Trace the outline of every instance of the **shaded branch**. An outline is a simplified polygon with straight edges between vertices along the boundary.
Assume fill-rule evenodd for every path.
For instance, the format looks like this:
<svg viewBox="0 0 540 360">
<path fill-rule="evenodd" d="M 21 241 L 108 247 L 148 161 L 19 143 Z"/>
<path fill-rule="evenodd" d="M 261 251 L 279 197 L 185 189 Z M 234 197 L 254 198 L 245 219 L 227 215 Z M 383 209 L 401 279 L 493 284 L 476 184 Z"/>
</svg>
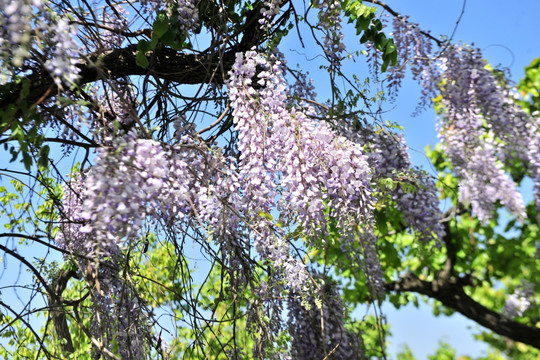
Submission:
<svg viewBox="0 0 540 360">
<path fill-rule="evenodd" d="M 121 271 L 118 267 L 112 265 L 106 261 L 97 261 L 94 257 L 78 253 L 73 252 L 59 247 L 54 245 L 49 242 L 43 240 L 38 236 L 29 235 L 21 233 L 0 233 L 0 238 L 5 237 L 15 237 L 22 238 L 34 241 L 49 248 L 60 252 L 60 253 L 78 258 L 97 263 L 100 266 L 108 267 L 110 269 L 114 271 Z"/>
<path fill-rule="evenodd" d="M 446 212 L 442 217 L 447 221 L 441 221 L 444 226 L 445 234 L 442 240 L 446 249 L 447 258 L 444 264 L 443 270 L 438 273 L 434 282 L 434 286 L 444 286 L 444 282 L 450 281 L 450 278 L 455 275 L 454 271 L 454 267 L 457 259 L 456 255 L 457 251 L 452 234 L 450 227 L 450 219 L 458 213 L 458 209 L 454 206 Z"/>
<path fill-rule="evenodd" d="M 459 238 L 451 231 L 450 222 L 455 216 L 465 213 L 463 206 L 459 204 L 444 212 L 442 223 L 445 227 L 445 235 L 442 240 L 446 250 L 447 257 L 442 270 L 435 274 L 433 281 L 423 281 L 414 273 L 408 272 L 400 276 L 399 280 L 384 285 L 386 290 L 399 293 L 408 292 L 415 292 L 440 301 L 443 305 L 458 312 L 472 320 L 498 334 L 540 349 L 540 328 L 523 324 L 512 320 L 484 306 L 466 294 L 464 287 L 473 285 L 471 275 L 461 277 L 457 276 L 454 268 L 457 260 L 457 253 L 461 247 Z"/>
<path fill-rule="evenodd" d="M 133 75 L 152 76 L 178 84 L 201 84 L 205 83 L 224 84 L 227 73 L 234 63 L 237 52 L 244 52 L 263 42 L 267 34 L 260 29 L 259 20 L 262 16 L 260 9 L 263 3 L 257 2 L 255 7 L 248 13 L 245 23 L 241 28 L 242 38 L 240 42 L 224 51 L 216 51 L 212 48 L 208 49 L 200 54 L 182 53 L 170 48 L 159 46 L 156 50 L 144 53 L 150 65 L 146 68 L 137 65 L 136 58 L 139 49 L 136 44 L 123 48 L 83 55 L 83 62 L 77 66 L 80 70 L 77 85 L 81 86 L 100 80 L 111 80 Z M 5 84 L 0 89 L 0 112 L 8 110 L 11 106 L 20 104 L 23 100 L 27 102 L 28 108 L 33 108 L 61 91 L 49 74 L 47 70 L 42 66 L 21 81 Z"/>
<path fill-rule="evenodd" d="M 112 50 L 106 53 L 89 54 L 87 62 L 78 65 L 80 71 L 78 85 L 81 86 L 102 79 L 115 79 L 132 75 L 151 75 L 180 84 L 216 83 L 220 84 L 224 83 L 224 77 L 226 73 L 233 65 L 235 58 L 235 53 L 241 49 L 230 50 L 219 56 L 201 55 L 180 53 L 170 48 L 162 48 L 145 54 L 150 64 L 147 69 L 136 64 L 137 45 L 131 45 L 121 49 Z M 28 93 L 24 95 L 24 100 L 35 106 L 58 93 L 59 89 L 50 76 L 46 69 L 42 68 L 27 78 L 30 82 Z M 23 84 L 11 85 L 12 90 L 0 98 L 0 110 L 20 102 L 23 95 Z M 225 71 L 220 71 L 221 66 Z"/>
<path fill-rule="evenodd" d="M 386 291 L 405 292 L 415 292 L 438 300 L 444 305 L 459 312 L 470 319 L 498 334 L 534 347 L 540 349 L 540 329 L 511 320 L 496 312 L 480 304 L 465 293 L 463 286 L 467 284 L 468 280 L 463 278 L 449 277 L 445 282 L 439 278 L 432 282 L 420 280 L 415 274 L 409 272 L 404 275 L 400 276 L 400 280 L 386 284 Z"/>
<path fill-rule="evenodd" d="M 70 333 L 64 308 L 62 295 L 67 286 L 69 279 L 76 276 L 76 270 L 72 268 L 65 269 L 63 267 L 56 275 L 51 286 L 54 293 L 53 295 L 48 294 L 48 299 L 50 311 L 50 317 L 53 323 L 54 328 L 57 335 L 60 340 L 60 346 L 63 352 L 69 354 L 74 352 L 74 348 Z"/>
</svg>

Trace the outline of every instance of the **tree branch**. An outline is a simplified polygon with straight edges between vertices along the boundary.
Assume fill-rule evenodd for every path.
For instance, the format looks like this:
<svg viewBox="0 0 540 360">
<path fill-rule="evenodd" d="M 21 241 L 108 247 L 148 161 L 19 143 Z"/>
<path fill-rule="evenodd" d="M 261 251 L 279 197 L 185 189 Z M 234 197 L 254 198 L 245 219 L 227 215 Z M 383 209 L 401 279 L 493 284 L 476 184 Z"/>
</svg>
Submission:
<svg viewBox="0 0 540 360">
<path fill-rule="evenodd" d="M 235 54 L 239 49 L 231 50 L 220 56 L 200 55 L 180 53 L 170 48 L 160 48 L 145 54 L 150 64 L 147 69 L 136 64 L 136 57 L 138 50 L 136 44 L 120 49 L 112 50 L 106 53 L 98 53 L 90 54 L 86 62 L 78 65 L 80 71 L 79 86 L 102 79 L 115 79 L 132 75 L 151 75 L 180 84 L 223 83 L 226 72 L 231 68 L 235 60 Z M 28 103 L 35 106 L 58 93 L 58 88 L 46 69 L 42 68 L 26 78 L 30 83 L 28 93 L 23 97 Z M 19 103 L 23 95 L 22 82 L 16 85 L 10 84 L 12 90 L 0 98 L 0 110 L 4 109 L 13 104 Z M 223 67 L 225 73 L 219 70 Z"/>
<path fill-rule="evenodd" d="M 480 304 L 466 294 L 463 287 L 466 280 L 461 278 L 451 277 L 444 281 L 439 278 L 436 286 L 434 282 L 422 281 L 414 274 L 409 272 L 401 276 L 399 280 L 395 282 L 386 284 L 386 290 L 398 292 L 414 292 L 425 295 L 438 300 L 444 305 L 459 312 L 470 319 L 498 334 L 534 347 L 540 349 L 540 329 L 510 320 L 498 313 Z"/>
<path fill-rule="evenodd" d="M 60 340 L 60 346 L 63 353 L 70 354 L 74 352 L 74 348 L 70 333 L 64 308 L 62 295 L 68 283 L 69 279 L 76 276 L 76 270 L 72 268 L 66 269 L 62 268 L 55 277 L 52 286 L 52 288 L 55 293 L 54 295 L 48 294 L 49 309 L 54 328 L 57 335 Z"/>
<path fill-rule="evenodd" d="M 377 0 L 365 0 L 363 1 L 368 2 L 381 7 L 387 11 L 388 11 L 392 16 L 397 17 L 402 15 L 400 14 L 394 10 L 388 5 L 385 2 Z M 438 46 L 442 46 L 445 42 L 435 37 L 428 32 L 422 31 L 420 31 L 423 35 L 434 41 Z"/>
<path fill-rule="evenodd" d="M 450 209 L 445 213 L 443 222 L 446 233 L 442 240 L 445 246 L 447 255 L 443 270 L 439 271 L 431 282 L 421 280 L 414 273 L 408 272 L 397 281 L 385 285 L 386 291 L 405 292 L 415 292 L 440 301 L 443 305 L 460 313 L 474 321 L 498 334 L 540 349 L 540 329 L 511 320 L 479 303 L 466 294 L 463 287 L 471 285 L 471 280 L 469 276 L 461 277 L 456 276 L 454 269 L 456 262 L 456 254 L 460 247 L 458 241 L 453 235 L 450 228 L 450 220 L 455 216 L 463 213 L 464 209 L 459 205 Z"/>
<path fill-rule="evenodd" d="M 76 84 L 80 86 L 99 80 L 118 78 L 135 75 L 145 76 L 150 75 L 178 84 L 200 84 L 207 83 L 224 84 L 227 73 L 236 60 L 236 53 L 247 51 L 263 42 L 267 34 L 260 29 L 259 20 L 262 16 L 261 12 L 262 2 L 256 2 L 253 8 L 248 14 L 245 22 L 241 29 L 242 39 L 238 44 L 230 47 L 224 51 L 217 51 L 213 48 L 209 48 L 200 54 L 182 53 L 168 47 L 159 47 L 153 51 L 144 53 L 150 65 L 146 68 L 137 65 L 136 58 L 139 49 L 135 43 L 124 48 L 88 54 L 82 58 L 86 59 L 79 65 L 80 77 Z M 0 114 L 15 104 L 20 104 L 22 100 L 26 101 L 29 109 L 34 107 L 51 97 L 59 93 L 61 89 L 57 86 L 47 70 L 42 66 L 20 81 L 6 84 L 0 87 Z M 289 1 L 285 0 L 282 5 Z"/>
</svg>

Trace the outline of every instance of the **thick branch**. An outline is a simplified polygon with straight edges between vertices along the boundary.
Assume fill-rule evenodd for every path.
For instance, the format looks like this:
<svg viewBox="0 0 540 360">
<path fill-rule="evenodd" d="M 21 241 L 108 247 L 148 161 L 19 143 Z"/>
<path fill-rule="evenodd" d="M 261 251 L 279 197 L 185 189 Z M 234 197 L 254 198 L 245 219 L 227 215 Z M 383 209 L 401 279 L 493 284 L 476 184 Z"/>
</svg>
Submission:
<svg viewBox="0 0 540 360">
<path fill-rule="evenodd" d="M 207 50 L 199 55 L 190 53 L 182 53 L 170 48 L 160 47 L 153 51 L 144 53 L 150 65 L 146 68 L 137 65 L 136 58 L 138 51 L 137 45 L 131 45 L 124 48 L 89 54 L 83 57 L 86 61 L 78 65 L 80 72 L 80 77 L 77 83 L 80 86 L 103 79 L 114 79 L 134 75 L 151 75 L 178 84 L 197 84 L 210 83 L 223 84 L 227 73 L 234 63 L 237 52 L 244 52 L 263 42 L 266 35 L 260 28 L 259 20 L 261 16 L 261 2 L 256 1 L 252 9 L 246 17 L 245 23 L 241 28 L 242 39 L 237 45 L 233 46 L 222 52 L 212 48 Z M 0 88 L 0 114 L 14 104 L 19 104 L 23 99 L 30 106 L 35 106 L 58 93 L 59 89 L 45 68 L 41 67 L 20 82 L 7 84 Z M 29 86 L 25 88 L 25 81 Z M 283 0 L 282 5 L 288 2 Z"/>
<path fill-rule="evenodd" d="M 398 281 L 386 285 L 387 291 L 406 292 L 414 292 L 422 294 L 438 300 L 444 305 L 459 312 L 474 321 L 498 334 L 534 347 L 540 349 L 540 328 L 529 326 L 510 320 L 498 313 L 483 306 L 467 295 L 463 289 L 461 279 L 453 277 L 444 282 L 438 281 L 437 286 L 434 283 L 420 280 L 417 276 L 411 273 L 407 273 L 401 277 Z"/>
<path fill-rule="evenodd" d="M 454 268 L 456 261 L 456 255 L 457 251 L 456 246 L 453 241 L 454 241 L 450 227 L 450 214 L 456 214 L 459 209 L 454 206 L 446 212 L 443 217 L 443 218 L 447 220 L 441 222 L 444 226 L 445 234 L 442 240 L 445 246 L 446 250 L 447 258 L 445 262 L 443 270 L 439 272 L 434 282 L 434 286 L 444 285 L 444 283 L 449 281 L 452 276 L 454 276 Z"/>
<path fill-rule="evenodd" d="M 147 69 L 136 64 L 137 46 L 132 45 L 125 48 L 113 50 L 107 53 L 91 54 L 86 62 L 79 65 L 80 71 L 80 78 L 77 84 L 82 85 L 102 79 L 115 79 L 131 75 L 151 75 L 180 84 L 216 83 L 220 84 L 224 82 L 224 76 L 234 63 L 236 50 L 231 50 L 219 56 L 217 54 L 205 56 L 181 53 L 169 48 L 162 48 L 145 54 L 150 64 Z M 59 92 L 58 88 L 46 70 L 43 68 L 28 77 L 30 85 L 28 90 L 23 99 L 32 105 L 36 105 Z M 4 109 L 13 104 L 19 103 L 22 95 L 22 85 L 12 85 L 9 92 L 0 98 L 0 109 Z"/>
<path fill-rule="evenodd" d="M 74 353 L 74 348 L 71 337 L 64 308 L 62 295 L 70 278 L 76 276 L 76 271 L 73 269 L 61 269 L 56 276 L 52 285 L 53 290 L 56 294 L 52 295 L 48 294 L 48 299 L 50 310 L 50 314 L 56 334 L 60 340 L 60 344 L 62 351 L 66 354 Z"/>
</svg>

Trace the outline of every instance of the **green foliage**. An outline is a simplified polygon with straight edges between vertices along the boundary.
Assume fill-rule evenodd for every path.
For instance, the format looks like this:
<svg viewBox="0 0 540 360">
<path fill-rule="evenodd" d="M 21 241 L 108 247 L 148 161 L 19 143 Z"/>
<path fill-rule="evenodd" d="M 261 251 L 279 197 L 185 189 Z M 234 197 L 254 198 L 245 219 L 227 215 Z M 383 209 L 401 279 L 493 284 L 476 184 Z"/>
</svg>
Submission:
<svg viewBox="0 0 540 360">
<path fill-rule="evenodd" d="M 4 224 L 4 229 L 23 233 L 29 224 L 34 233 L 43 232 L 52 236 L 56 235 L 57 229 L 55 222 L 57 215 L 58 205 L 62 196 L 62 186 L 47 174 L 49 169 L 45 168 L 36 175 L 34 183 L 27 184 L 15 179 L 11 179 L 8 187 L 4 186 L 0 186 L 0 215 L 4 216 L 7 220 Z M 32 187 L 32 193 L 28 193 Z"/>
<path fill-rule="evenodd" d="M 135 275 L 141 278 L 143 281 L 138 282 L 138 291 L 147 303 L 153 307 L 157 308 L 173 302 L 179 302 L 188 290 L 184 286 L 185 281 L 182 274 L 186 274 L 187 266 L 187 261 L 180 255 L 175 254 L 174 246 L 169 243 L 157 243 L 156 238 L 154 234 L 148 234 L 141 244 L 142 247 L 149 246 L 150 248 L 147 254 L 142 254 L 142 252 L 133 252 L 135 255 L 130 259 L 131 263 L 130 268 L 135 270 Z M 182 316 L 181 311 L 177 315 Z M 144 243 L 148 241 L 148 245 Z"/>
<path fill-rule="evenodd" d="M 15 113 L 22 108 L 12 105 L 4 109 L 0 110 L 0 133 L 10 132 L 9 141 L 16 141 L 18 146 L 12 145 L 7 142 L 4 143 L 4 149 L 9 151 L 11 155 L 10 162 L 14 162 L 20 157 L 25 168 L 29 171 L 35 161 L 39 168 L 46 169 L 48 166 L 50 147 L 44 144 L 45 136 L 38 131 L 44 124 L 40 116 L 34 111 L 24 109 L 27 105 L 23 102 L 23 117 L 17 119 Z"/>
<path fill-rule="evenodd" d="M 459 273 L 471 275 L 476 281 L 473 287 L 468 288 L 469 294 L 483 305 L 500 312 L 503 308 L 506 299 L 524 279 L 532 283 L 540 277 L 540 269 L 534 255 L 536 251 L 536 240 L 539 236 L 539 230 L 534 202 L 527 205 L 527 220 L 521 224 L 514 219 L 504 217 L 500 214 L 488 224 L 482 224 L 471 214 L 470 210 L 464 209 L 450 221 L 449 231 L 457 249 L 455 270 Z M 433 150 L 427 149 L 428 156 L 439 173 L 441 196 L 443 200 L 450 200 L 452 204 L 457 205 L 457 179 L 452 175 L 449 163 L 439 146 Z M 539 317 L 538 309 L 530 309 L 528 315 L 532 318 Z M 441 308 L 436 307 L 436 314 L 443 312 Z M 496 284 L 504 287 L 494 286 Z"/>
<path fill-rule="evenodd" d="M 349 328 L 353 330 L 353 333 L 361 334 L 362 343 L 361 344 L 362 351 L 365 359 L 380 359 L 384 358 L 383 352 L 386 353 L 388 344 L 384 340 L 386 336 L 390 334 L 390 326 L 382 322 L 380 318 L 372 315 L 368 315 L 359 320 L 353 321 Z"/>
<path fill-rule="evenodd" d="M 173 358 L 194 359 L 229 359 L 231 352 L 237 351 L 247 356 L 253 353 L 257 341 L 248 332 L 245 314 L 247 301 L 256 298 L 249 290 L 239 292 L 226 268 L 214 263 L 203 284 L 194 283 L 186 256 L 170 242 L 159 242 L 157 234 L 148 233 L 128 252 L 130 276 L 146 303 L 158 312 L 163 308 L 173 314 L 171 334 L 170 349 Z M 441 146 L 437 145 L 434 149 L 426 148 L 426 152 L 438 174 L 438 186 L 443 204 L 456 207 L 448 223 L 449 236 L 456 251 L 455 276 L 470 276 L 475 282 L 465 290 L 474 300 L 501 313 L 507 297 L 525 280 L 535 283 L 540 279 L 540 267 L 534 255 L 540 234 L 536 208 L 532 203 L 527 206 L 527 218 L 522 224 L 501 214 L 488 224 L 481 224 L 468 209 L 458 205 L 458 181 Z M 50 150 L 42 130 L 47 124 L 31 108 L 36 104 L 28 104 L 22 100 L 27 92 L 23 91 L 21 101 L 0 110 L 0 132 L 10 134 L 4 146 L 11 154 L 11 163 L 20 158 L 26 170 L 37 169 L 34 185 L 11 179 L 10 185 L 0 187 L 0 214 L 8 219 L 4 227 L 14 232 L 24 232 L 28 225 L 52 238 L 56 235 L 57 210 L 62 196 L 62 186 L 51 177 L 48 170 Z M 399 188 L 406 192 L 416 192 L 414 179 L 399 173 L 395 178 L 378 179 L 375 185 L 379 192 L 374 211 L 378 250 L 385 280 L 392 283 L 403 272 L 412 272 L 422 280 L 432 281 L 443 268 L 448 255 L 445 245 L 420 243 L 415 234 L 406 229 L 402 215 L 395 206 L 389 192 Z M 377 306 L 386 299 L 397 308 L 410 304 L 419 305 L 419 297 L 412 293 L 390 293 L 383 299 L 372 299 L 366 271 L 341 248 L 341 235 L 334 219 L 328 216 L 329 232 L 304 248 L 306 262 L 312 262 L 340 283 L 345 304 L 350 310 L 368 302 Z M 75 349 L 69 359 L 90 359 L 91 343 L 83 329 L 90 326 L 92 316 L 87 283 L 72 278 L 63 294 L 70 332 Z M 347 0 L 342 3 L 343 10 L 355 27 L 361 43 L 371 41 L 382 54 L 382 73 L 397 62 L 397 50 L 393 41 L 384 34 L 381 21 L 376 16 L 376 8 L 365 5 L 359 0 Z M 138 41 L 136 58 L 137 66 L 148 68 L 151 60 L 149 53 L 164 47 L 179 50 L 191 47 L 189 39 L 171 15 L 162 10 L 153 22 L 151 39 Z M 247 13 L 260 10 L 261 2 L 225 1 L 219 9 L 213 1 L 202 1 L 198 3 L 201 27 L 216 29 L 226 18 L 230 33 L 242 32 Z M 0 347 L 0 358 L 25 359 L 38 357 L 42 354 L 35 334 L 23 321 L 1 313 L 0 327 L 7 329 L 0 334 L 7 342 L 7 347 Z M 350 319 L 349 327 L 361 335 L 366 358 L 382 358 L 390 328 L 381 318 L 369 315 L 359 320 Z M 490 333 L 482 333 L 477 338 L 490 344 L 496 350 L 481 359 L 492 360 L 501 359 L 503 354 L 513 359 L 526 360 L 540 358 L 539 351 L 519 343 L 514 343 Z M 522 106 L 531 113 L 540 109 L 540 57 L 526 68 L 526 76 L 519 84 L 523 97 Z M 363 92 L 342 92 L 332 84 L 337 101 L 336 115 L 355 108 L 364 96 Z M 64 357 L 52 323 L 45 321 L 40 331 L 47 349 L 53 356 Z M 439 347 L 429 359 L 454 359 L 457 352 L 447 344 L 441 342 Z M 523 180 L 525 169 L 519 164 L 510 162 L 504 166 L 517 182 Z M 540 317 L 539 309 L 533 307 L 516 320 L 526 324 L 536 323 Z M 290 343 L 290 334 L 285 330 L 275 337 L 275 355 Z M 270 49 L 293 27 L 282 26 L 273 33 L 267 45 Z M 56 270 L 77 267 L 73 259 L 59 266 L 55 262 L 47 269 L 52 280 Z M 186 301 L 190 302 L 190 309 L 197 309 L 216 321 L 200 321 L 199 314 L 193 315 L 184 310 Z M 302 229 L 298 227 L 290 230 L 287 238 L 293 242 L 302 237 Z M 435 302 L 432 309 L 436 315 L 449 314 L 453 311 Z M 401 360 L 415 359 L 407 345 L 396 357 Z M 39 202 L 28 198 L 29 189 L 39 196 Z M 261 217 L 274 222 L 273 214 L 261 212 Z M 277 220 L 276 227 L 291 226 Z M 21 83 L 23 90 L 29 87 L 28 81 Z M 46 319 L 50 314 L 43 312 L 38 315 Z M 9 88 L 1 87 L 0 92 L 10 92 Z M 435 98 L 435 107 L 441 107 L 440 101 Z M 82 321 L 75 318 L 75 308 Z M 363 244 L 358 240 L 356 246 L 361 249 Z"/>
<path fill-rule="evenodd" d="M 254 352 L 255 340 L 246 329 L 245 304 L 247 293 L 240 294 L 231 286 L 230 277 L 220 265 L 214 265 L 211 270 L 205 282 L 200 287 L 196 286 L 198 308 L 205 314 L 215 320 L 204 324 L 204 329 L 200 329 L 179 324 L 179 335 L 173 341 L 171 345 L 173 357 L 180 357 L 184 359 L 230 359 L 231 354 L 248 356 Z M 287 339 L 282 337 L 287 335 L 282 333 L 278 338 L 285 343 Z"/>
<path fill-rule="evenodd" d="M 0 313 L 1 320 L 0 325 L 5 330 L 0 333 L 0 338 L 7 339 L 7 346 L 0 346 L 0 357 L 3 359 L 14 359 L 14 360 L 35 358 L 35 356 L 38 352 L 39 346 L 35 336 L 30 328 L 24 322 L 9 315 Z M 2 343 L 6 343 L 3 340 Z"/>
<path fill-rule="evenodd" d="M 531 114 L 536 111 L 540 111 L 540 58 L 535 58 L 525 69 L 525 75 L 523 79 L 519 82 L 518 87 L 523 99 L 520 103 L 523 108 Z"/>
<path fill-rule="evenodd" d="M 186 33 L 180 29 L 178 21 L 174 21 L 174 16 L 170 16 L 164 11 L 160 11 L 157 15 L 153 25 L 152 37 L 152 41 L 145 44 L 143 46 L 144 51 L 154 50 L 159 42 L 163 45 L 171 48 L 175 50 L 181 50 L 190 46 L 188 40 Z M 139 48 L 141 47 L 141 43 L 139 43 Z"/>
<path fill-rule="evenodd" d="M 477 360 L 501 360 L 505 359 L 518 360 L 536 360 L 540 358 L 540 350 L 531 347 L 518 342 L 511 341 L 510 339 L 499 336 L 492 333 L 483 332 L 475 336 L 476 338 L 489 344 L 494 350 L 489 353 L 487 357 L 480 358 Z"/>
<path fill-rule="evenodd" d="M 76 319 L 72 317 L 68 318 L 68 324 L 75 351 L 68 355 L 62 353 L 60 341 L 57 337 L 53 325 L 48 316 L 48 311 L 39 311 L 36 315 L 35 323 L 43 325 L 39 328 L 31 326 L 24 320 L 20 317 L 14 318 L 8 315 L 0 313 L 0 326 L 5 330 L 0 333 L 0 338 L 6 338 L 7 342 L 1 341 L 8 346 L 0 346 L 0 358 L 5 359 L 37 359 L 45 358 L 44 347 L 48 353 L 48 358 L 60 358 L 90 360 L 91 345 L 89 340 L 79 323 Z M 90 314 L 88 311 L 90 305 L 90 300 L 82 295 L 87 291 L 86 284 L 81 281 L 72 280 L 64 292 L 63 297 L 66 302 L 77 303 L 77 307 L 83 321 L 82 325 L 87 328 L 90 326 Z M 51 275 L 56 271 L 53 267 L 48 271 Z M 36 336 L 40 336 L 41 340 L 37 340 Z"/>
<path fill-rule="evenodd" d="M 401 350 L 396 354 L 396 360 L 416 360 L 416 359 L 413 354 L 411 349 L 410 349 L 408 345 L 404 344 L 406 345 L 403 345 Z"/>
<path fill-rule="evenodd" d="M 385 72 L 390 64 L 393 66 L 397 63 L 397 49 L 392 38 L 387 38 L 382 30 L 383 28 L 382 22 L 375 16 L 377 9 L 374 7 L 370 7 L 363 4 L 361 0 L 348 0 L 341 3 L 346 16 L 349 17 L 349 23 L 354 23 L 356 30 L 358 36 L 362 35 L 360 38 L 360 43 L 371 41 L 379 51 L 381 51 L 383 62 L 381 66 L 381 71 Z"/>
<path fill-rule="evenodd" d="M 428 358 L 430 360 L 455 360 L 456 350 L 446 343 L 440 341 L 439 346 L 434 355 L 429 355 Z"/>
</svg>

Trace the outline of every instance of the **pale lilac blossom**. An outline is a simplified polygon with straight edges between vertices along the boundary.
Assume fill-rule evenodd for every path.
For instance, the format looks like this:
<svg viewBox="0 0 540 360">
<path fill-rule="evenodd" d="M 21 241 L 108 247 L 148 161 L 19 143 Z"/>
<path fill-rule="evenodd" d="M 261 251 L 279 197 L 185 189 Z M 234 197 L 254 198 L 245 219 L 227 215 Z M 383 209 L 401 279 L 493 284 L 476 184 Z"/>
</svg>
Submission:
<svg viewBox="0 0 540 360">
<path fill-rule="evenodd" d="M 534 290 L 533 285 L 527 281 L 523 280 L 513 293 L 508 296 L 505 306 L 503 310 L 503 314 L 510 319 L 523 316 L 524 312 L 530 308 L 535 304 L 535 294 Z"/>
<path fill-rule="evenodd" d="M 245 191 L 251 195 L 245 202 L 245 210 L 252 225 L 258 228 L 254 243 L 257 250 L 287 270 L 287 274 L 294 274 L 299 265 L 288 254 L 288 243 L 279 239 L 281 230 L 275 226 L 274 222 L 261 214 L 270 214 L 275 208 L 280 212 L 280 221 L 286 225 L 298 223 L 310 242 L 328 233 L 327 218 L 334 219 L 344 237 L 353 235 L 358 223 L 369 220 L 372 199 L 370 182 L 371 172 L 361 147 L 334 133 L 326 123 L 316 121 L 306 116 L 302 109 L 289 108 L 287 87 L 283 75 L 283 67 L 277 57 L 273 56 L 268 59 L 253 51 L 245 54 L 237 53 L 237 60 L 231 72 L 228 87 L 238 139 L 238 149 L 240 153 L 239 173 L 245 184 Z M 260 88 L 256 90 L 253 85 L 255 81 Z M 256 75 L 256 67 L 262 70 Z M 291 279 L 296 288 L 298 282 Z"/>
<path fill-rule="evenodd" d="M 28 57 L 30 48 L 32 43 L 32 24 L 34 16 L 33 11 L 41 11 L 42 5 L 40 0 L 29 1 L 21 0 L 0 0 L 0 85 L 6 83 L 13 75 L 14 68 L 19 68 L 23 65 L 23 61 Z"/>
<path fill-rule="evenodd" d="M 289 333 L 292 338 L 291 354 L 294 359 L 311 360 L 318 360 L 324 358 L 350 360 L 362 359 L 363 355 L 360 350 L 361 346 L 361 337 L 346 329 L 344 325 L 344 307 L 336 285 L 327 281 L 321 283 L 319 293 L 311 296 L 306 300 L 296 294 L 290 294 L 288 301 L 288 321 Z"/>
<path fill-rule="evenodd" d="M 52 26 L 50 30 L 52 38 L 52 47 L 50 56 L 51 58 L 45 62 L 45 67 L 49 72 L 55 83 L 59 86 L 66 84 L 70 87 L 73 86 L 79 77 L 80 69 L 76 66 L 78 62 L 79 49 L 80 47 L 75 40 L 77 35 L 77 24 L 71 24 L 67 18 L 61 18 Z"/>
<path fill-rule="evenodd" d="M 333 66 L 340 67 L 346 47 L 343 41 L 344 36 L 342 32 L 341 3 L 339 0 L 324 0 L 315 2 L 319 10 L 318 17 L 318 25 L 324 33 L 324 37 L 322 46 L 327 58 Z"/>
</svg>

